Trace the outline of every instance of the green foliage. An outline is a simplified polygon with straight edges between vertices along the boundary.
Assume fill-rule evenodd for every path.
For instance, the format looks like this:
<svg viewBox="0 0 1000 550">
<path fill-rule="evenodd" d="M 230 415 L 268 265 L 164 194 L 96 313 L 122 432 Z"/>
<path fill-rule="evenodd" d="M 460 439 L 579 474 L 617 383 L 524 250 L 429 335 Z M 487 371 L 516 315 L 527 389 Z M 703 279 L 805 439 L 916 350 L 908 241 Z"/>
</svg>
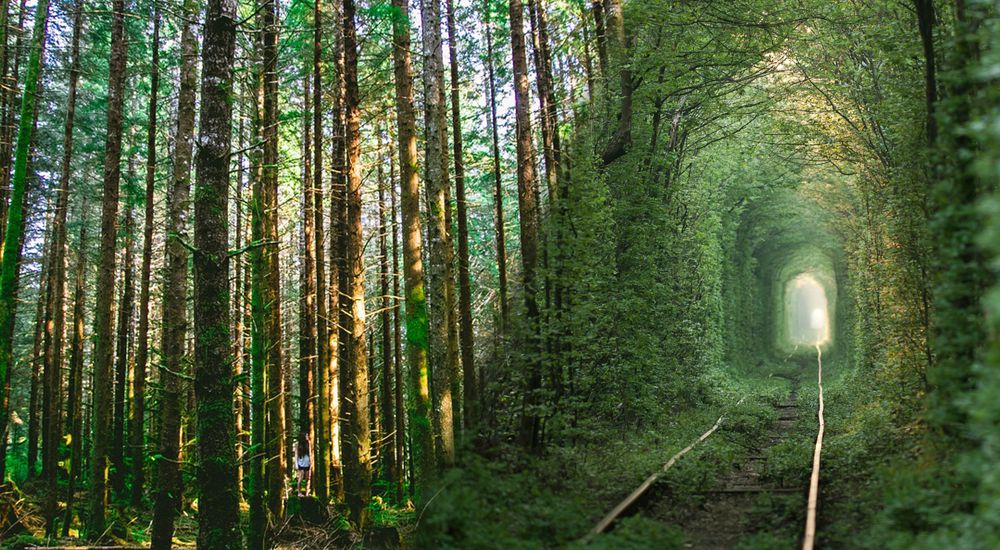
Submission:
<svg viewBox="0 0 1000 550">
<path fill-rule="evenodd" d="M 598 538 L 592 544 L 570 546 L 570 548 L 582 548 L 600 550 L 632 549 L 636 550 L 652 548 L 656 548 L 665 550 L 685 548 L 683 534 L 678 528 L 650 519 L 640 516 L 624 517 L 618 524 L 613 532 L 606 536 Z"/>
</svg>

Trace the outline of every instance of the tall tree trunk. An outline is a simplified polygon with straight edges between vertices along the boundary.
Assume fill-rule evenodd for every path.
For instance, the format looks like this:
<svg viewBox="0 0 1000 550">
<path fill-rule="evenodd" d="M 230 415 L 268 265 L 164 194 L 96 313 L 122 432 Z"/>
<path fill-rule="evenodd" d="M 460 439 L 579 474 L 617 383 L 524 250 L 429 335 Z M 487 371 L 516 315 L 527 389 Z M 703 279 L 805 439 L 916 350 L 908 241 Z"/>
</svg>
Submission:
<svg viewBox="0 0 1000 550">
<path fill-rule="evenodd" d="M 355 5 L 353 0 L 344 0 L 343 27 L 345 102 L 345 146 L 347 174 L 347 211 L 345 232 L 347 244 L 348 285 L 351 307 L 348 330 L 347 353 L 348 362 L 342 368 L 341 384 L 343 393 L 341 409 L 346 418 L 345 433 L 342 439 L 345 491 L 351 520 L 360 531 L 366 526 L 370 513 L 368 506 L 370 498 L 371 476 L 368 369 L 366 361 L 366 324 L 364 274 L 364 243 L 362 219 L 362 176 L 360 123 L 361 119 L 360 96 L 358 85 L 358 52 L 355 22 Z"/>
<path fill-rule="evenodd" d="M 282 445 L 286 459 L 286 465 L 289 470 L 293 470 L 295 436 L 296 430 L 294 405 L 292 397 L 292 390 L 294 383 L 293 369 L 291 364 L 293 339 L 289 337 L 283 339 L 282 363 L 283 385 L 283 392 L 285 393 L 283 417 L 284 423 L 282 432 L 283 436 Z M 292 334 L 293 317 L 288 311 L 292 308 L 291 301 L 285 301 L 283 306 L 282 321 L 282 334 Z M 284 278 L 281 287 L 286 288 L 294 288 L 296 283 L 295 271 L 291 269 L 280 270 Z M 282 265 L 288 265 L 292 263 L 286 256 Z M 290 479 L 292 475 L 286 475 L 284 479 Z M 287 484 L 283 482 L 283 492 Z"/>
<path fill-rule="evenodd" d="M 313 479 L 314 491 L 322 503 L 329 499 L 329 471 L 331 460 L 331 448 L 330 433 L 331 425 L 330 408 L 332 399 L 331 384 L 331 358 L 335 355 L 331 352 L 328 310 L 328 297 L 325 262 L 323 175 L 322 47 L 322 0 L 314 0 L 313 63 L 312 71 L 313 85 L 313 168 L 314 244 L 316 267 L 316 307 L 317 349 L 316 372 L 314 378 L 316 394 L 314 442 L 315 454 Z"/>
<path fill-rule="evenodd" d="M 29 413 L 36 421 L 36 446 L 39 435 L 37 418 L 43 411 L 38 410 L 39 392 L 43 401 L 42 408 L 47 410 L 45 401 L 53 396 L 41 377 L 44 372 L 44 334 L 38 320 L 50 319 L 52 315 L 44 309 L 46 302 L 44 294 L 51 265 L 51 261 L 42 261 L 39 288 L 41 293 L 35 318 L 36 322 L 32 355 L 32 382 L 35 394 Z M 32 117 L 32 142 L 28 145 L 29 152 L 26 170 L 26 192 L 22 203 L 23 213 L 19 230 L 21 238 L 17 248 L 16 261 L 19 267 L 23 260 L 27 221 L 30 216 L 29 205 L 44 201 L 39 180 L 33 168 L 35 150 L 34 137 L 37 133 L 38 103 L 36 102 Z M 45 449 L 49 447 L 46 443 L 51 425 L 47 420 L 48 416 L 43 414 L 41 419 L 42 455 L 43 460 L 42 471 L 43 477 L 47 477 L 45 465 Z M 5 417 L 0 420 L 0 456 L 6 457 L 9 417 Z M 2 401 L 2 410 L 9 410 L 11 384 L 10 375 L 3 387 Z M 45 231 L 46 236 L 43 248 L 43 258 L 50 258 L 52 235 L 51 231 Z M 3 338 L 13 341 L 15 323 L 12 323 Z M 0 461 L 0 480 L 6 476 L 6 461 Z M 19 272 L 13 284 L 13 294 L 17 295 L 20 282 Z M 39 72 L 36 95 L 41 95 L 41 81 Z M 51 217 L 46 217 L 45 227 L 51 227 Z M 44 59 L 44 43 L 42 55 Z"/>
<path fill-rule="evenodd" d="M 181 42 L 182 62 L 180 72 L 173 170 L 168 198 L 166 229 L 166 267 L 164 276 L 162 313 L 163 317 L 162 342 L 163 357 L 160 378 L 162 389 L 160 403 L 160 458 L 157 462 L 157 471 L 151 546 L 158 549 L 170 549 L 174 528 L 174 519 L 180 504 L 181 484 L 178 461 L 180 451 L 181 383 L 180 376 L 183 370 L 188 319 L 187 315 L 188 273 L 188 255 L 183 241 L 188 233 L 188 219 L 190 207 L 190 187 L 196 92 L 198 79 L 197 70 L 198 46 L 195 31 L 199 15 L 198 0 L 185 0 L 181 17 Z"/>
<path fill-rule="evenodd" d="M 132 464 L 131 503 L 133 507 L 141 505 L 144 488 L 145 400 L 146 375 L 149 352 L 149 322 L 152 245 L 154 222 L 154 195 L 156 156 L 157 106 L 159 79 L 159 45 L 160 17 L 159 8 L 154 5 L 152 49 L 150 77 L 150 93 L 148 111 L 147 146 L 145 181 L 143 252 L 140 279 L 139 318 L 135 367 L 132 390 L 132 413 L 129 424 L 130 432 L 129 442 Z"/>
<path fill-rule="evenodd" d="M 397 458 L 396 499 L 398 503 L 403 503 L 403 481 L 404 475 L 406 432 L 403 394 L 402 351 L 400 317 L 400 277 L 398 261 L 399 251 L 397 213 L 395 165 L 395 148 L 390 144 L 389 148 L 390 166 L 390 206 L 392 241 L 392 286 L 393 304 L 392 309 L 393 339 L 394 403 L 395 410 L 396 429 L 394 438 Z"/>
<path fill-rule="evenodd" d="M 401 189 L 402 232 L 407 334 L 407 363 L 409 383 L 408 423 L 411 434 L 411 452 L 413 459 L 415 489 L 418 499 L 429 499 L 428 482 L 435 472 L 432 425 L 427 338 L 427 310 L 423 279 L 419 176 L 417 170 L 416 126 L 413 102 L 413 74 L 410 55 L 410 35 L 407 0 L 393 0 L 393 6 L 401 15 L 393 20 L 393 50 Z"/>
<path fill-rule="evenodd" d="M 459 72 L 457 48 L 457 36 L 453 0 L 446 0 L 446 11 L 449 42 L 449 58 L 450 64 L 453 149 L 457 211 L 458 241 L 459 322 L 461 353 L 461 367 L 463 375 L 464 423 L 467 430 L 473 429 L 478 413 L 478 385 L 474 362 L 474 349 L 471 288 L 469 259 L 468 212 L 465 187 L 463 149 L 459 89 Z"/>
<path fill-rule="evenodd" d="M 562 358 L 561 319 L 563 306 L 564 292 L 562 281 L 562 207 L 560 199 L 566 193 L 559 181 L 561 158 L 556 102 L 545 0 L 530 0 L 529 8 L 534 46 L 534 56 L 539 104 L 546 186 L 548 193 L 549 217 L 551 231 L 543 252 L 543 264 L 546 269 L 545 292 L 549 328 L 546 332 L 546 352 L 550 358 L 548 373 L 553 385 L 556 401 L 562 396 Z"/>
<path fill-rule="evenodd" d="M 8 149 L 9 145 L 6 141 L 6 124 L 9 107 L 9 96 L 13 95 L 14 86 L 8 85 L 9 53 L 10 48 L 8 48 L 10 12 L 10 0 L 0 0 L 0 173 L 8 174 L 10 170 L 10 159 Z M 4 203 L 7 197 L 0 195 L 0 204 Z M 0 243 L 2 240 L 3 227 L 0 227 Z M 4 225 L 4 220 L 0 217 L 0 226 Z"/>
<path fill-rule="evenodd" d="M 66 422 L 65 431 L 70 437 L 70 463 L 66 499 L 66 509 L 62 529 L 62 536 L 67 538 L 72 521 L 77 483 L 82 469 L 83 448 L 82 443 L 82 427 L 83 365 L 84 361 L 86 293 L 85 284 L 87 265 L 87 232 L 88 222 L 86 197 L 81 208 L 80 222 L 80 231 L 77 246 L 73 318 L 73 334 L 70 351 L 70 369 L 66 407 Z M 81 5 L 77 3 L 77 14 L 82 13 Z M 68 120 L 73 120 L 71 115 Z"/>
<path fill-rule="evenodd" d="M 379 224 L 378 225 L 380 262 L 379 276 L 381 300 L 381 354 L 382 364 L 380 388 L 380 401 L 382 424 L 379 440 L 380 444 L 377 454 L 384 459 L 384 475 L 389 484 L 389 492 L 399 479 L 395 443 L 396 429 L 393 384 L 393 351 L 391 317 L 391 302 L 389 278 L 388 237 L 389 224 L 386 223 L 387 209 L 385 197 L 387 185 L 381 155 L 378 161 Z M 382 129 L 380 124 L 377 130 L 378 148 L 380 156 L 382 151 Z"/>
<path fill-rule="evenodd" d="M 278 115 L 279 105 L 277 64 L 278 50 L 278 8 L 276 0 L 264 0 L 260 14 L 263 92 L 262 145 L 262 176 L 256 200 L 262 228 L 260 247 L 263 257 L 254 283 L 262 288 L 262 341 L 258 351 L 263 354 L 267 403 L 264 449 L 266 459 L 267 497 L 268 510 L 275 521 L 283 516 L 286 466 L 285 439 L 285 391 L 282 355 L 281 283 L 278 224 Z"/>
<path fill-rule="evenodd" d="M 937 92 L 936 58 L 934 44 L 935 13 L 933 0 L 913 0 L 918 22 L 918 27 L 923 49 L 925 69 L 925 91 L 926 131 L 928 144 L 933 146 L 937 139 L 937 125 L 936 114 Z"/>
<path fill-rule="evenodd" d="M 537 449 L 539 432 L 538 395 L 541 386 L 540 365 L 532 355 L 538 352 L 539 309 L 536 298 L 539 231 L 537 195 L 537 184 L 534 162 L 530 110 L 530 99 L 523 20 L 523 8 L 520 0 L 511 0 L 509 8 L 512 42 L 513 71 L 515 99 L 516 133 L 518 172 L 518 197 L 521 232 L 520 236 L 525 302 L 527 318 L 527 361 L 526 383 L 519 440 L 523 447 L 533 450 Z"/>
<path fill-rule="evenodd" d="M 496 84 L 492 35 L 492 26 L 488 1 L 484 1 L 484 23 L 487 45 L 487 57 L 488 89 L 489 93 L 487 98 L 490 115 L 490 123 L 492 143 L 492 169 L 494 181 L 494 194 L 496 225 L 496 241 L 498 276 L 498 298 L 500 318 L 499 334 L 505 333 L 509 322 L 506 241 L 503 202 L 503 194 L 499 142 L 499 133 L 497 117 L 497 105 Z"/>
<path fill-rule="evenodd" d="M 313 376 L 316 370 L 317 337 L 316 314 L 316 266 L 314 193 L 312 177 L 312 134 L 310 112 L 311 104 L 310 75 L 306 75 L 304 86 L 303 146 L 302 218 L 301 252 L 299 334 L 299 370 L 298 374 L 299 396 L 299 430 L 306 435 L 313 432 L 314 394 Z"/>
<path fill-rule="evenodd" d="M 548 40 L 548 26 L 544 0 L 529 0 L 529 10 L 533 42 L 533 55 L 535 66 L 543 150 L 543 158 L 545 162 L 545 177 L 549 198 L 550 209 L 553 210 L 559 196 L 558 178 L 559 152 L 558 122 L 555 107 L 555 96 L 552 76 L 551 55 Z"/>
<path fill-rule="evenodd" d="M 598 54 L 599 69 L 601 78 L 606 78 L 609 67 L 608 51 L 607 46 L 607 38 L 605 30 L 605 2 L 608 0 L 592 0 L 591 8 L 594 19 Z"/>
<path fill-rule="evenodd" d="M 344 286 L 346 282 L 344 214 L 345 210 L 346 171 L 345 166 L 344 69 L 342 3 L 333 1 L 335 27 L 333 49 L 335 82 L 333 86 L 330 201 L 330 218 L 331 222 L 330 243 L 329 303 L 328 307 L 329 327 L 329 372 L 331 388 L 330 399 L 331 416 L 330 435 L 332 459 L 329 475 L 331 482 L 331 499 L 344 500 L 344 486 L 341 451 L 340 371 L 343 367 L 343 347 L 346 340 L 345 329 L 345 308 L 347 303 Z"/>
<path fill-rule="evenodd" d="M 624 24 L 621 0 L 604 0 L 608 39 L 611 54 L 615 56 L 619 69 L 619 93 L 620 97 L 617 124 L 617 128 L 604 148 L 602 155 L 602 162 L 606 166 L 626 153 L 631 143 L 631 133 L 633 113 L 633 89 L 634 85 L 632 77 L 631 64 L 628 59 L 628 42 L 625 35 Z"/>
<path fill-rule="evenodd" d="M 246 349 L 244 345 L 245 319 L 245 308 L 244 261 L 242 252 L 234 257 L 233 293 L 234 293 L 232 318 L 233 328 L 233 373 L 239 381 L 236 386 L 236 400 L 234 407 L 236 418 L 237 439 L 236 446 L 238 459 L 237 464 L 237 475 L 241 486 L 240 497 L 241 503 L 245 501 L 243 490 L 245 486 L 244 463 L 246 449 L 249 447 L 245 427 L 248 420 L 249 389 L 245 358 Z M 237 136 L 238 142 L 236 195 L 233 201 L 235 213 L 235 250 L 242 251 L 245 245 L 244 238 L 243 194 L 245 185 L 245 156 L 243 151 L 245 146 L 244 119 L 241 103 L 240 110 L 236 115 L 239 119 Z"/>
<path fill-rule="evenodd" d="M 51 253 L 52 270 L 48 279 L 47 303 L 51 314 L 51 323 L 46 323 L 46 386 L 57 392 L 61 390 L 61 370 L 63 365 L 65 330 L 66 258 L 66 231 L 71 163 L 73 152 L 73 136 L 77 88 L 80 72 L 80 38 L 82 23 L 82 7 L 79 2 L 75 4 L 71 45 L 71 63 L 67 96 L 67 109 L 64 130 L 63 156 L 60 171 L 60 180 L 53 220 L 53 239 Z M 55 519 L 58 513 L 57 498 L 57 476 L 53 474 L 49 480 L 46 508 L 49 518 L 48 534 L 54 535 Z M 50 441 L 59 442 L 62 424 L 59 420 L 60 399 L 53 399 L 49 405 L 52 410 L 50 424 Z M 49 460 L 51 465 L 56 466 L 59 456 L 57 445 L 53 445 L 52 456 Z"/>
<path fill-rule="evenodd" d="M 20 252 L 23 242 L 22 236 L 25 216 L 25 202 L 29 154 L 34 132 L 33 115 L 36 111 L 37 93 L 43 62 L 43 52 L 47 28 L 49 5 L 48 0 L 39 0 L 37 7 L 28 66 L 20 111 L 19 129 L 11 187 L 11 191 L 2 248 L 3 257 L 0 261 L 0 386 L 5 392 L 9 384 L 10 368 L 12 364 L 13 332 L 16 313 L 16 296 L 20 267 Z M 9 414 L 7 400 L 5 396 L 0 402 L 0 432 L 5 439 Z M 0 457 L 4 463 L 7 457 Z"/>
<path fill-rule="evenodd" d="M 40 261 L 39 286 L 40 295 L 35 308 L 32 346 L 29 362 L 31 369 L 31 382 L 28 413 L 28 479 L 35 478 L 38 461 L 39 449 L 42 456 L 41 478 L 46 479 L 48 465 L 46 451 L 48 447 L 49 435 L 45 403 L 48 397 L 48 389 L 45 384 L 45 377 L 44 328 L 47 323 L 46 317 L 48 313 L 45 307 L 46 301 L 44 294 L 51 269 L 51 261 Z M 47 232 L 43 246 L 43 257 L 50 257 L 51 243 L 51 232 Z M 9 400 L 9 388 L 7 388 L 5 398 Z M 51 226 L 48 221 L 45 226 Z"/>
<path fill-rule="evenodd" d="M 43 425 L 42 404 L 44 385 L 44 365 L 45 359 L 43 354 L 44 336 L 43 328 L 45 324 L 45 299 L 39 299 L 36 304 L 34 316 L 34 325 L 31 354 L 29 360 L 31 371 L 28 412 L 28 430 L 27 439 L 28 455 L 27 459 L 28 479 L 33 479 L 37 473 L 39 449 L 41 447 L 43 455 L 47 433 Z M 45 289 L 49 262 L 42 262 L 39 277 L 40 289 Z M 43 252 L 48 255 L 50 237 L 46 236 Z M 4 397 L 5 403 L 9 398 L 10 387 L 6 387 Z M 45 461 L 43 457 L 41 476 L 45 477 Z M 7 435 L 4 430 L 3 435 L 5 440 Z"/>
<path fill-rule="evenodd" d="M 449 330 L 453 313 L 449 305 L 447 284 L 452 279 L 446 212 L 448 205 L 446 198 L 447 179 L 445 153 L 445 121 L 443 99 L 443 60 L 441 32 L 440 0 L 421 0 L 422 49 L 423 61 L 423 88 L 425 111 L 425 175 L 428 216 L 430 315 L 430 331 L 429 335 L 430 357 L 434 377 L 432 397 L 434 402 L 435 426 L 435 446 L 438 461 L 446 465 L 453 465 L 455 458 L 454 429 L 454 396 L 452 391 L 453 381 L 457 374 L 448 352 Z"/>
<path fill-rule="evenodd" d="M 264 550 L 267 522 L 267 509 L 265 499 L 265 405 L 266 401 L 265 386 L 265 342 L 263 280 L 265 272 L 264 259 L 264 238 L 261 187 L 263 179 L 262 149 L 258 146 L 252 150 L 250 162 L 252 183 L 249 204 L 251 231 L 250 299 L 251 367 L 251 428 L 249 469 L 247 493 L 249 498 L 250 511 L 247 546 L 253 550 Z M 254 74 L 252 134 L 252 142 L 259 143 L 263 134 L 263 73 L 258 67 Z"/>
<path fill-rule="evenodd" d="M 224 0 L 212 0 L 208 3 L 204 33 L 203 67 L 197 165 L 198 181 L 195 192 L 194 314 L 195 342 L 195 389 L 197 408 L 199 524 L 198 547 L 223 550 L 242 548 L 238 505 L 239 495 L 235 449 L 235 421 L 232 404 L 234 382 L 231 368 L 228 217 L 233 75 L 236 33 L 236 2 Z"/>
<path fill-rule="evenodd" d="M 125 243 L 123 262 L 122 290 L 118 315 L 114 396 L 114 413 L 112 447 L 110 454 L 112 470 L 110 479 L 115 498 L 120 499 L 125 492 L 125 470 L 124 457 L 125 435 L 125 422 L 129 365 L 132 353 L 135 293 L 134 278 L 134 236 L 135 232 L 134 199 L 131 192 L 127 191 L 124 223 L 123 228 Z M 134 155 L 128 160 L 128 181 L 134 178 Z"/>
<path fill-rule="evenodd" d="M 112 17 L 107 130 L 105 153 L 101 226 L 100 266 L 97 282 L 94 358 L 94 387 L 93 440 L 89 497 L 90 503 L 90 515 L 87 527 L 88 535 L 93 538 L 104 536 L 106 523 L 108 461 L 112 436 L 112 413 L 113 355 L 112 324 L 114 319 L 113 302 L 115 283 L 119 186 L 121 177 L 120 163 L 121 159 L 124 88 L 127 64 L 127 45 L 124 26 L 125 0 L 114 0 Z"/>
<path fill-rule="evenodd" d="M 12 70 L 5 75 L 4 82 L 3 125 L 0 129 L 1 142 L 0 147 L 0 194 L 0 241 L 5 234 L 9 212 L 12 173 L 10 168 L 13 153 L 14 139 L 17 131 L 15 113 L 15 107 L 18 97 L 17 93 L 19 68 L 24 52 L 22 45 L 27 11 L 26 6 L 26 0 L 20 0 L 19 5 L 15 44 L 13 57 L 14 61 Z M 4 68 L 5 73 L 7 68 L 7 52 L 5 49 Z M 0 248 L 0 261 L 4 251 Z M 5 31 L 10 28 L 5 22 Z M 6 38 L 3 43 L 6 47 Z"/>
</svg>

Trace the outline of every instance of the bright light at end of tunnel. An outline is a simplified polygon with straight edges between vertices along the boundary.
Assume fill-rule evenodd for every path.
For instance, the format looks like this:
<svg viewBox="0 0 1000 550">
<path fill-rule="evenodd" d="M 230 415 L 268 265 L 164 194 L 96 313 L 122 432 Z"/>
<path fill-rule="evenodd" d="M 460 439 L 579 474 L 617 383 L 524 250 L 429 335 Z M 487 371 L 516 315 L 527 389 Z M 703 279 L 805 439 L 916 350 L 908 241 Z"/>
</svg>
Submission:
<svg viewBox="0 0 1000 550">
<path fill-rule="evenodd" d="M 823 329 L 826 324 L 826 313 L 825 309 L 821 308 L 816 308 L 811 312 L 810 327 L 811 329 L 816 330 Z"/>
<path fill-rule="evenodd" d="M 813 346 L 827 344 L 830 338 L 827 297 L 824 287 L 819 283 L 813 275 L 805 273 L 794 278 L 789 284 L 786 296 L 786 307 L 788 335 L 793 344 Z"/>
</svg>

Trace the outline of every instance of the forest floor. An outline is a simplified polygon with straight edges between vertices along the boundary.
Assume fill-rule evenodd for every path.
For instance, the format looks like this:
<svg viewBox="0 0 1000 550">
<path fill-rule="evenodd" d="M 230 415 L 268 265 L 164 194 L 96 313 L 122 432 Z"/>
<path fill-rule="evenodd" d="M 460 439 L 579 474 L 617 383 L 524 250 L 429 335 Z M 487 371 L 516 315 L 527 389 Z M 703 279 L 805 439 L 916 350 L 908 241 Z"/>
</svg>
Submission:
<svg viewBox="0 0 1000 550">
<path fill-rule="evenodd" d="M 413 520 L 413 508 L 399 509 L 379 506 L 373 511 L 372 526 L 361 533 L 352 530 L 334 505 L 328 508 L 329 517 L 321 523 L 309 523 L 293 517 L 277 528 L 273 549 L 278 550 L 335 550 L 357 548 L 376 550 L 393 550 L 406 547 L 407 541 L 412 538 Z M 39 545 L 63 548 L 88 548 L 93 546 L 78 538 L 78 528 L 70 529 L 70 536 L 46 540 L 44 536 L 44 520 L 40 512 L 41 502 L 30 484 L 26 493 L 19 493 L 18 514 L 23 528 L 7 536 L 0 532 L 0 550 L 30 548 Z M 146 548 L 149 544 L 149 531 L 152 521 L 151 512 L 147 510 L 137 514 L 131 513 L 128 517 L 113 515 L 114 524 L 109 543 L 121 548 Z M 196 548 L 198 529 L 196 509 L 187 509 L 176 518 L 173 548 Z"/>
</svg>

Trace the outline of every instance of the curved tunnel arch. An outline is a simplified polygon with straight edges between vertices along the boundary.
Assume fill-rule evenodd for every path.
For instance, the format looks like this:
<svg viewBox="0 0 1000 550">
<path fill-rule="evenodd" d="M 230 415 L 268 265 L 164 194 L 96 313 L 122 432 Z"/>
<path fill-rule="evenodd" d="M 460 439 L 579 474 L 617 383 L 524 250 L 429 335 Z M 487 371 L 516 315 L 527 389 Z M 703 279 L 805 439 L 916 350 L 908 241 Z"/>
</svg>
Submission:
<svg viewBox="0 0 1000 550">
<path fill-rule="evenodd" d="M 760 362 L 765 359 L 780 360 L 796 355 L 811 356 L 817 343 L 822 346 L 825 356 L 836 357 L 849 347 L 846 271 L 842 240 L 832 226 L 829 213 L 801 189 L 777 189 L 754 200 L 743 213 L 735 242 L 730 289 L 731 300 L 736 301 L 730 327 L 735 333 L 731 339 L 730 357 L 734 363 Z M 822 328 L 813 328 L 812 309 L 824 309 Z M 802 294 L 807 281 L 811 290 Z M 807 314 L 797 310 L 809 306 Z"/>
</svg>

